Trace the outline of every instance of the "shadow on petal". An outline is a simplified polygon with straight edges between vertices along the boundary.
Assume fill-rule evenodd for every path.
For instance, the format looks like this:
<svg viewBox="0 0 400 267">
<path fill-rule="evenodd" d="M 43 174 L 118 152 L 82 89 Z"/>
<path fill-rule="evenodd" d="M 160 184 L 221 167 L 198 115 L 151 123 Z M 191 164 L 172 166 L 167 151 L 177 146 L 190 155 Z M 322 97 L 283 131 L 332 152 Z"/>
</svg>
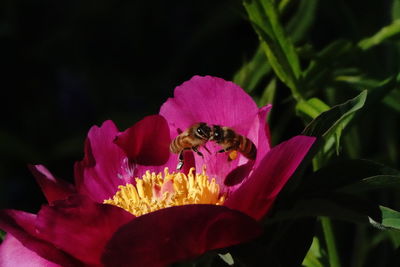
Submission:
<svg viewBox="0 0 400 267">
<path fill-rule="evenodd" d="M 254 165 L 254 161 L 249 160 L 247 163 L 240 166 L 232 170 L 227 176 L 224 181 L 224 184 L 227 186 L 234 186 L 239 184 L 248 176 Z"/>
<path fill-rule="evenodd" d="M 51 206 L 43 206 L 37 215 L 36 226 L 37 232 L 40 238 L 50 243 L 55 247 L 59 248 L 88 265 L 99 265 L 102 252 L 106 243 L 120 226 L 136 217 L 120 208 L 111 205 L 101 204 L 94 202 L 87 197 L 78 195 L 74 195 L 66 200 L 54 202 Z"/>
<path fill-rule="evenodd" d="M 223 206 L 209 205 L 187 205 L 163 209 L 141 216 L 121 227 L 115 234 L 107 245 L 101 261 L 107 266 L 166 266 L 172 263 L 194 258 L 209 250 L 222 248 L 248 241 L 260 235 L 262 231 L 261 226 L 251 218 L 242 213 Z"/>
<path fill-rule="evenodd" d="M 170 138 L 168 125 L 165 119 L 159 115 L 153 115 L 146 117 L 125 131 L 121 133 L 115 138 L 114 143 L 118 145 L 125 153 L 128 157 L 130 161 L 137 164 L 149 166 L 150 165 L 162 165 L 166 163 L 169 157 L 169 145 L 171 141 Z"/>
</svg>

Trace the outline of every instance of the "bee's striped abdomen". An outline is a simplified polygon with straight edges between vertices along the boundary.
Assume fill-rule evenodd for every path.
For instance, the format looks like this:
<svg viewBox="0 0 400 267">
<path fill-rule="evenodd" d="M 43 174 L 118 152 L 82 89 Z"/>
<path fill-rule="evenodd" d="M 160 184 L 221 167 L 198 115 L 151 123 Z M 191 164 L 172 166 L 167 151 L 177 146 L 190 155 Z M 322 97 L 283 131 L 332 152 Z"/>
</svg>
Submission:
<svg viewBox="0 0 400 267">
<path fill-rule="evenodd" d="M 239 136 L 240 143 L 239 148 L 238 150 L 246 157 L 250 159 L 254 160 L 256 156 L 257 150 L 254 144 L 251 140 L 246 137 L 242 136 Z"/>
</svg>

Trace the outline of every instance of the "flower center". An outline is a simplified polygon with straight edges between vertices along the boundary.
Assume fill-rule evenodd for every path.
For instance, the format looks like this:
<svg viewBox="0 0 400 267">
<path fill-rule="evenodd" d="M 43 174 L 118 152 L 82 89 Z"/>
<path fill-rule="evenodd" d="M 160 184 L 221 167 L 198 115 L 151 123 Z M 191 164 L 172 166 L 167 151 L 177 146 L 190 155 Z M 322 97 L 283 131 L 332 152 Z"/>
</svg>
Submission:
<svg viewBox="0 0 400 267">
<path fill-rule="evenodd" d="M 142 179 L 136 178 L 136 185 L 130 184 L 123 186 L 119 186 L 119 189 L 113 197 L 103 202 L 105 204 L 111 204 L 122 208 L 136 216 L 138 216 L 164 208 L 175 206 L 191 204 L 210 204 L 221 205 L 225 200 L 225 195 L 220 195 L 220 188 L 214 177 L 210 181 L 205 172 L 205 166 L 201 174 L 194 174 L 194 168 L 191 168 L 188 175 L 178 172 L 169 173 L 168 168 L 165 168 L 163 176 L 161 172 L 157 175 L 148 171 L 143 175 Z"/>
</svg>

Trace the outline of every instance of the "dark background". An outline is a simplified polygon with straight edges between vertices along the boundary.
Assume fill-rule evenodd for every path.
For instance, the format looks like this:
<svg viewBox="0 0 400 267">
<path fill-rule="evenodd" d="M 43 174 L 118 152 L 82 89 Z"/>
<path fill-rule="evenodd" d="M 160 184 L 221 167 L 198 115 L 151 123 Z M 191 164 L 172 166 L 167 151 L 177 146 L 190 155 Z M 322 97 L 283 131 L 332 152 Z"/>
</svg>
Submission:
<svg viewBox="0 0 400 267">
<path fill-rule="evenodd" d="M 1 109 L 2 119 L 0 129 L 0 208 L 12 208 L 35 212 L 44 200 L 39 188 L 26 167 L 27 163 L 44 164 L 55 176 L 73 181 L 73 163 L 83 157 L 83 144 L 88 130 L 95 124 L 100 125 L 105 119 L 113 119 L 121 131 L 146 115 L 158 113 L 159 107 L 173 92 L 174 87 L 196 75 L 214 75 L 230 80 L 246 59 L 249 59 L 257 46 L 257 38 L 246 18 L 240 1 L 126 1 L 104 0 L 89 1 L 67 0 L 58 1 L 42 0 L 6 0 L 0 2 L 0 64 L 3 70 L 0 81 L 2 100 Z"/>
<path fill-rule="evenodd" d="M 243 63 L 251 58 L 258 45 L 258 39 L 246 17 L 241 1 L 235 0 L 170 1 L 62 0 L 58 1 L 42 0 L 2 0 L 0 4 L 0 65 L 2 70 L 0 78 L 1 98 L 0 113 L 2 117 L 0 129 L 0 207 L 37 211 L 44 199 L 32 176 L 26 168 L 26 164 L 44 164 L 56 176 L 73 182 L 73 162 L 82 159 L 84 139 L 91 126 L 95 124 L 100 125 L 105 119 L 112 119 L 122 131 L 146 115 L 158 113 L 159 107 L 173 92 L 174 87 L 196 75 L 214 75 L 230 80 Z M 337 38 L 344 38 L 354 42 L 371 35 L 390 22 L 389 7 L 393 1 L 319 1 L 315 22 L 298 46 L 310 42 L 317 51 Z M 392 64 L 398 66 L 397 61 L 385 54 L 385 50 L 375 49 L 372 56 L 364 55 L 364 61 L 374 62 L 374 56 L 381 61 L 387 58 L 386 64 L 359 64 L 363 72 L 374 77 L 387 77 Z M 281 135 L 281 140 L 300 133 L 303 126 L 298 118 L 293 122 L 288 123 Z M 372 144 L 365 149 L 365 158 L 372 158 L 377 152 L 371 148 Z M 289 95 L 288 89 L 278 91 L 278 98 L 285 100 Z M 289 9 L 282 18 L 283 22 L 290 19 L 293 12 Z M 276 101 L 274 110 L 287 110 Z M 278 123 L 281 116 L 278 112 L 271 124 Z M 377 139 L 373 141 L 378 145 L 387 139 Z M 346 95 L 338 104 L 351 97 Z M 388 154 L 383 146 L 382 155 Z"/>
<path fill-rule="evenodd" d="M 160 105 L 171 96 L 175 87 L 195 75 L 212 75 L 231 80 L 238 69 L 251 58 L 258 45 L 258 39 L 246 17 L 241 1 L 237 0 L 166 1 L 162 0 L 147 1 L 121 0 L 1 0 L 0 5 L 0 90 L 1 94 L 0 153 L 0 207 L 36 212 L 45 201 L 39 187 L 27 168 L 27 164 L 44 164 L 55 176 L 73 182 L 73 162 L 82 159 L 84 142 L 87 133 L 92 125 L 100 125 L 104 120 L 112 119 L 122 131 L 147 115 L 158 113 Z M 319 0 L 314 22 L 296 45 L 306 51 L 301 59 L 307 62 L 307 44 L 317 51 L 338 39 L 343 38 L 355 43 L 361 39 L 372 35 L 391 22 L 391 12 L 392 0 L 330 0 Z M 375 160 L 398 169 L 400 165 L 400 142 L 398 136 L 400 128 L 400 114 L 381 104 L 369 114 L 367 119 L 359 123 L 359 132 L 355 133 L 359 146 L 355 157 Z M 400 71 L 400 45 L 397 41 L 396 48 L 386 43 L 355 58 L 348 66 L 357 68 L 365 77 L 382 80 Z M 304 126 L 300 118 L 294 114 L 294 103 L 290 101 L 290 91 L 279 82 L 270 121 L 273 137 L 278 136 L 275 143 L 300 133 Z M 340 222 L 335 230 L 338 241 L 341 245 L 341 255 L 351 259 L 353 238 L 376 230 L 356 228 Z M 388 247 L 392 246 L 387 242 L 379 245 L 380 255 L 375 252 L 368 256 L 370 266 L 380 265 L 380 261 L 387 258 Z M 400 202 L 398 191 L 371 197 L 378 198 L 389 207 L 397 208 Z M 334 105 L 343 102 L 359 93 L 340 86 L 337 92 L 338 98 L 327 104 Z M 289 21 L 296 10 L 295 6 L 286 10 L 282 16 L 283 25 Z M 259 96 L 265 87 L 267 79 L 251 94 Z M 291 118 L 286 121 L 282 118 L 286 114 Z M 324 100 L 322 93 L 315 96 Z M 345 150 L 340 156 L 347 157 Z M 297 4 L 302 1 L 292 1 Z M 321 91 L 326 89 L 324 84 Z"/>
</svg>

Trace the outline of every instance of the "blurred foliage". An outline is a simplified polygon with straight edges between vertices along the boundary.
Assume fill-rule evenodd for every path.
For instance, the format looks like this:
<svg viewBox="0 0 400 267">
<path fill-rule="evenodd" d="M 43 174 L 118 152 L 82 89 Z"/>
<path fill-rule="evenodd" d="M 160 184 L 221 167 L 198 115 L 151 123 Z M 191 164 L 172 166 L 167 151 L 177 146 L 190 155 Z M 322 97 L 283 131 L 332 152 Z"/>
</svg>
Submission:
<svg viewBox="0 0 400 267">
<path fill-rule="evenodd" d="M 4 117 L 0 130 L 2 163 L 0 170 L 3 205 L 26 210 L 37 210 L 41 199 L 32 178 L 24 167 L 26 163 L 44 163 L 58 176 L 71 180 L 73 162 L 81 158 L 85 134 L 91 125 L 111 118 L 123 129 L 147 114 L 157 113 L 160 105 L 172 93 L 172 89 L 195 74 L 219 76 L 238 83 L 262 106 L 271 102 L 274 107 L 269 118 L 273 145 L 300 133 L 317 137 L 317 143 L 280 195 L 273 210 L 264 221 L 265 234 L 257 240 L 216 253 L 211 252 L 197 261 L 199 266 L 252 266 L 266 264 L 273 266 L 398 266 L 400 262 L 400 123 L 400 42 L 400 0 L 371 1 L 351 0 L 347 1 L 317 0 L 171 1 L 146 2 L 142 1 L 64 1 L 60 2 L 8 0 L 1 3 L 0 29 L 2 64 L 6 72 L 1 82 L 5 102 L 2 106 Z M 306 166 L 312 162 L 313 170 Z M 27 202 L 35 198 L 39 202 Z"/>
<path fill-rule="evenodd" d="M 254 252 L 254 258 L 266 257 L 265 262 L 274 262 L 276 266 L 341 266 L 399 266 L 400 202 L 399 195 L 400 185 L 399 130 L 400 108 L 399 67 L 400 1 L 388 1 L 244 0 L 244 6 L 254 30 L 259 38 L 260 45 L 255 51 L 254 56 L 235 73 L 234 81 L 243 86 L 260 104 L 273 103 L 274 108 L 269 119 L 274 145 L 299 132 L 304 127 L 303 134 L 318 137 L 317 142 L 303 164 L 313 161 L 313 172 L 300 168 L 281 194 L 273 212 L 265 219 L 266 230 L 284 227 L 291 235 L 273 231 L 264 239 L 273 239 L 278 249 L 265 246 L 260 253 Z M 243 261 L 243 253 L 232 254 L 239 262 Z M 278 240 L 287 237 L 284 245 L 280 246 Z M 313 219 L 318 223 L 312 228 Z M 308 228 L 304 227 L 308 218 Z"/>
</svg>

